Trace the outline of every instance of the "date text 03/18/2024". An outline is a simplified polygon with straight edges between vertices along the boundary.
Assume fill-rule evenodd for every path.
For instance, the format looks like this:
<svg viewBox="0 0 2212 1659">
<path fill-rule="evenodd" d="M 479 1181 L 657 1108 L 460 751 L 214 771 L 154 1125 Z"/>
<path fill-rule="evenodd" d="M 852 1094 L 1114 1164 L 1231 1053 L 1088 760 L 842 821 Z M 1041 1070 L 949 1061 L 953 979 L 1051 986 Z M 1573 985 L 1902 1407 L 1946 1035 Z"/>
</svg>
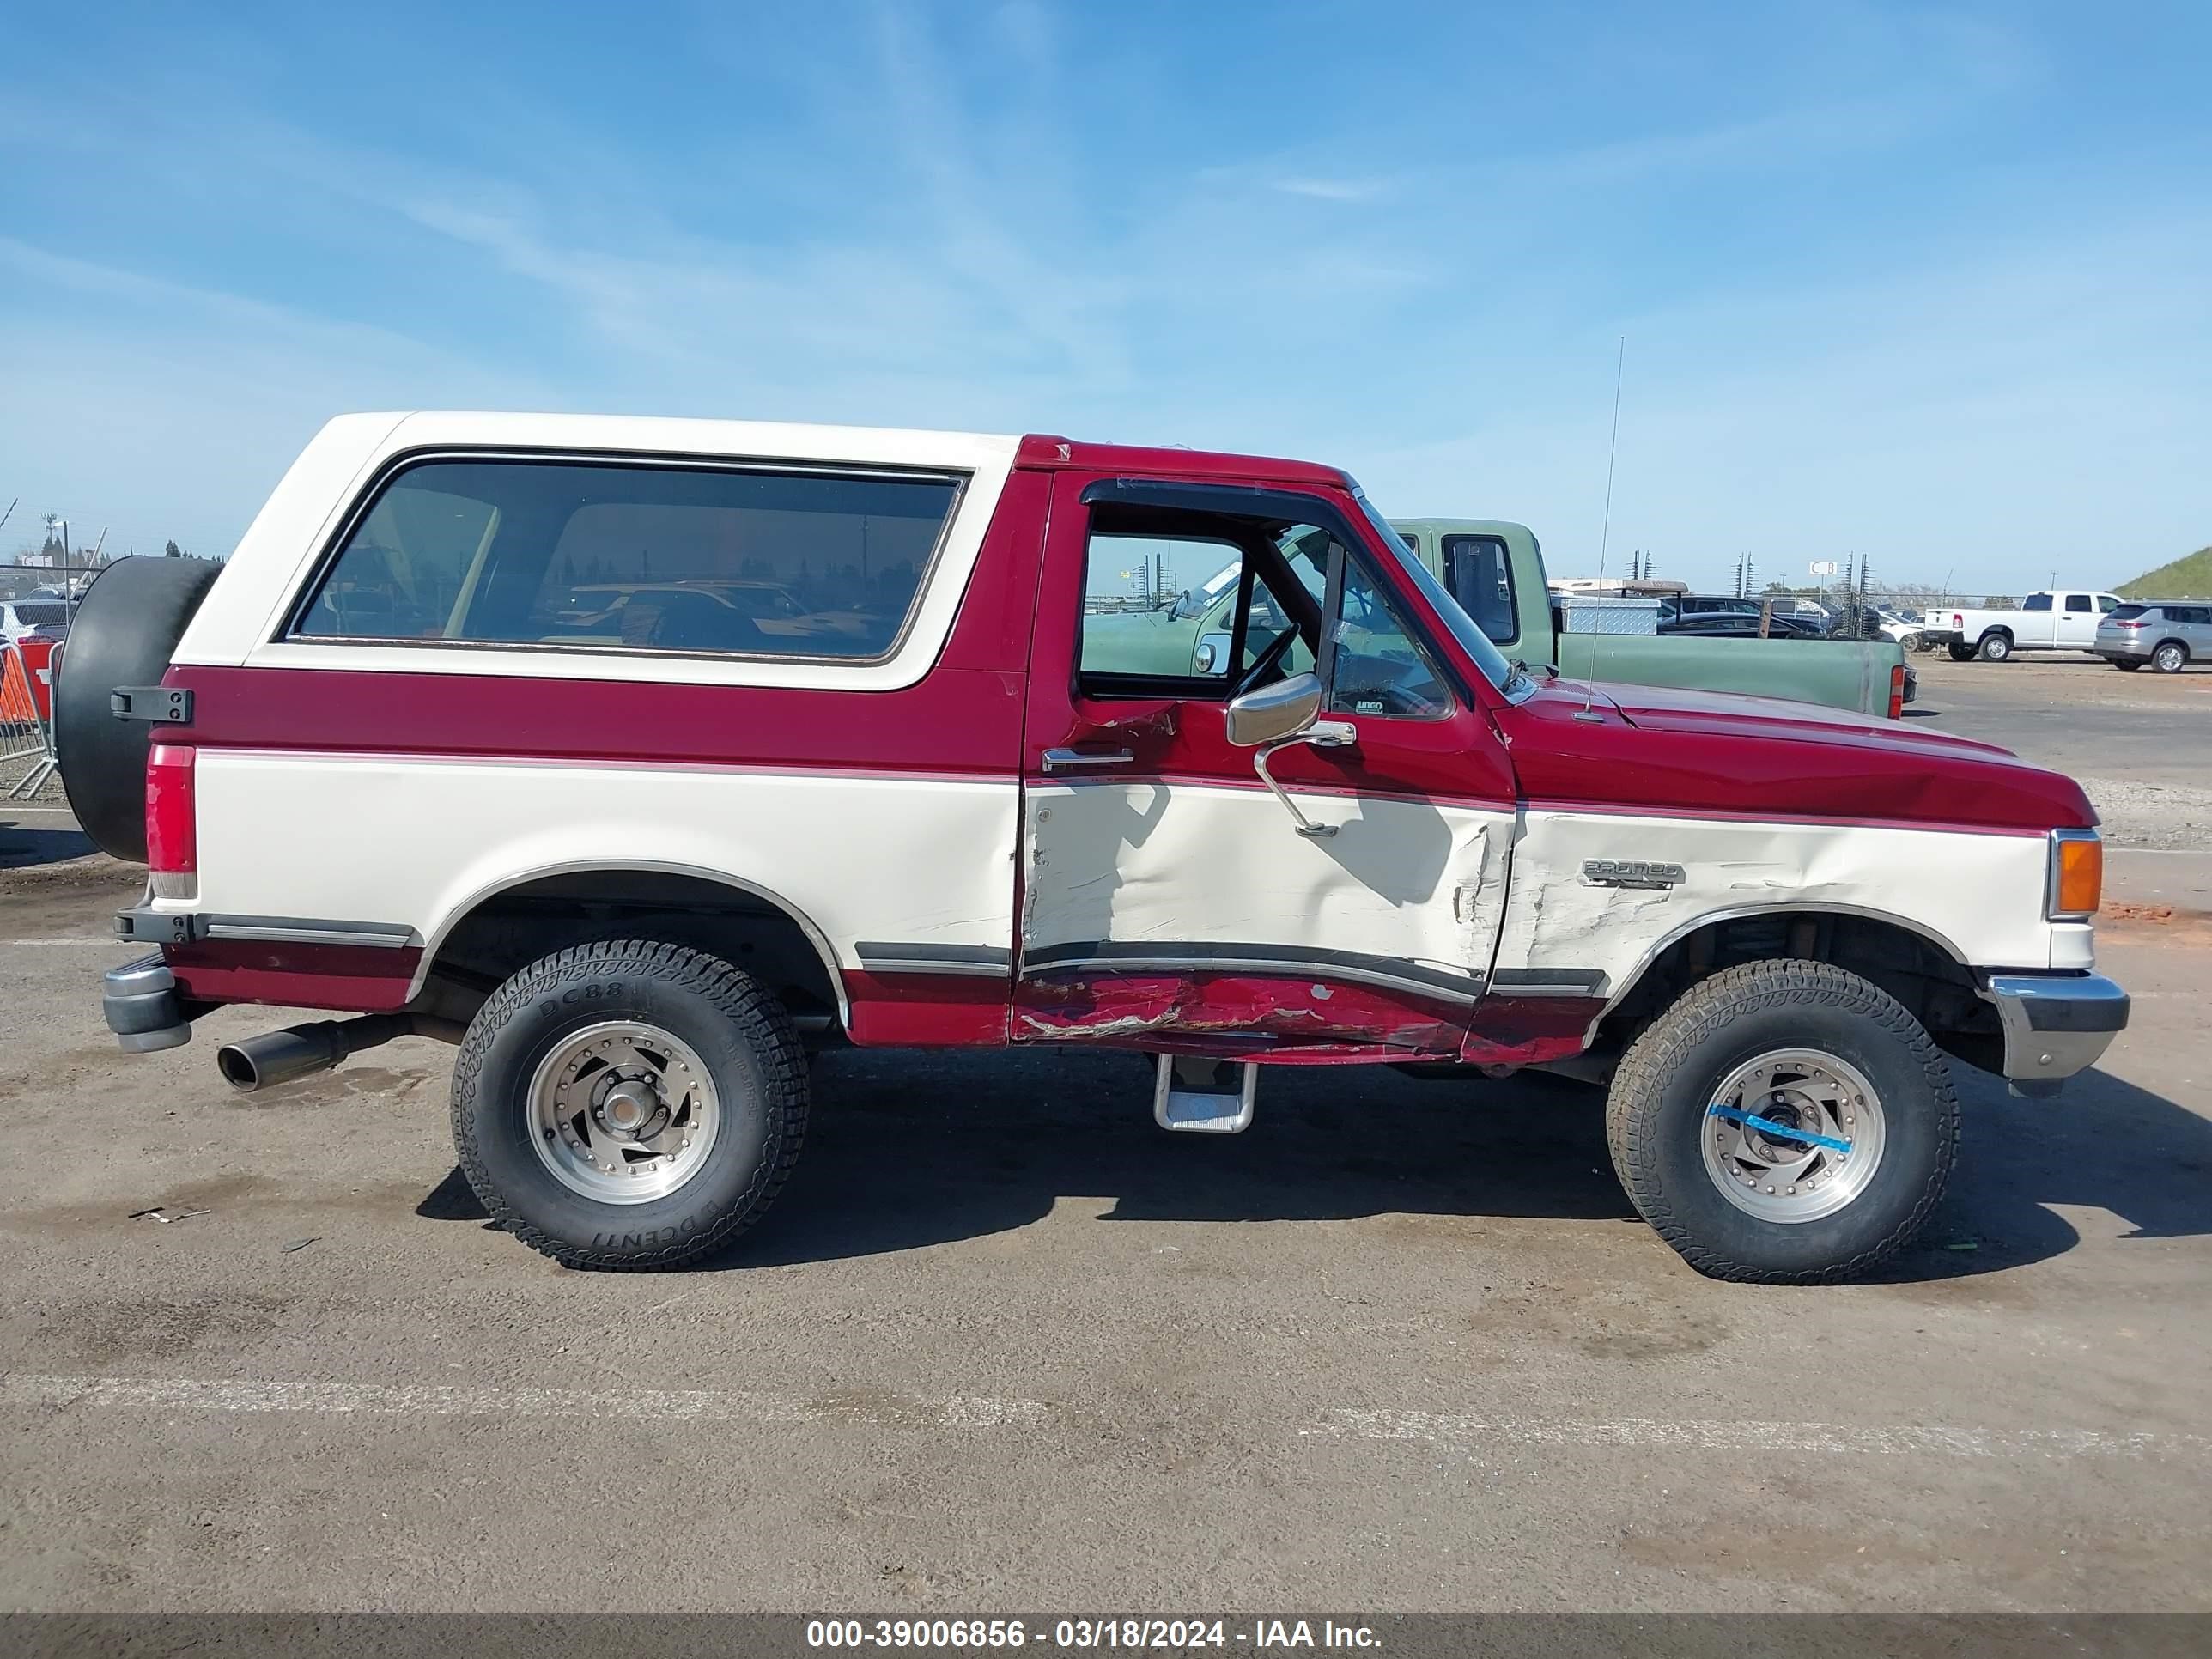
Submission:
<svg viewBox="0 0 2212 1659">
<path fill-rule="evenodd" d="M 1379 1635 L 1369 1626 L 1294 1619 L 1263 1619 L 1232 1626 L 1223 1620 L 1123 1617 L 1057 1620 L 1049 1626 L 1018 1619 L 811 1620 L 805 1635 L 809 1649 L 1014 1650 L 1033 1645 L 1067 1650 L 1122 1650 L 1246 1648 L 1267 1651 L 1323 1648 L 1370 1650 L 1381 1646 Z"/>
</svg>

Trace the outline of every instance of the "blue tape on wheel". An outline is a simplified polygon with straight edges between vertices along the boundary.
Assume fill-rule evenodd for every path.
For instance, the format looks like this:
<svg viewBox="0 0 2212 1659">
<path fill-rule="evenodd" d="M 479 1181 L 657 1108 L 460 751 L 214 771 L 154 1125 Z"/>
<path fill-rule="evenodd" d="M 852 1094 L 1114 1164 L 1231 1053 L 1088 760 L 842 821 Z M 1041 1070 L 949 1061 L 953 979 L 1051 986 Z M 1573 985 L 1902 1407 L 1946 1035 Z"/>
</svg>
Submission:
<svg viewBox="0 0 2212 1659">
<path fill-rule="evenodd" d="M 1716 1102 L 1709 1109 L 1709 1115 L 1778 1138 L 1846 1153 L 1852 1150 L 1850 1142 L 1779 1123 Z"/>
</svg>

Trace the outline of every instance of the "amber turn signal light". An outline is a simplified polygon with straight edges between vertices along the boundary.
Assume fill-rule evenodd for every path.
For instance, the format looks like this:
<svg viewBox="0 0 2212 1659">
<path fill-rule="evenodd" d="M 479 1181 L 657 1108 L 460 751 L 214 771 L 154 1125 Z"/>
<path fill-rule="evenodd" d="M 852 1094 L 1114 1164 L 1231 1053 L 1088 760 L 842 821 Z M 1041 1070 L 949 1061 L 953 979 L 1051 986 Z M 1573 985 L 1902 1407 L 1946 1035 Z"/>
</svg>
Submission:
<svg viewBox="0 0 2212 1659">
<path fill-rule="evenodd" d="M 2100 903 L 2103 866 L 2102 842 L 2094 833 L 2060 833 L 2053 841 L 2050 915 L 2051 919 L 2083 920 L 2094 915 Z"/>
</svg>

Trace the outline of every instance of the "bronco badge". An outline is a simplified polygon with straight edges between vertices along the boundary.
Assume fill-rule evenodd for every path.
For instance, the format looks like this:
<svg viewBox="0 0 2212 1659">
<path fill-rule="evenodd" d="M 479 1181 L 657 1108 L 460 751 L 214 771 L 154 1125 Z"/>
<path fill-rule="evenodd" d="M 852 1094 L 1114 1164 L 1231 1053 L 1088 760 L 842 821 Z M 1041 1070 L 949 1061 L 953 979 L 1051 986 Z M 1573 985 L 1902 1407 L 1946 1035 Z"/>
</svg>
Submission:
<svg viewBox="0 0 2212 1659">
<path fill-rule="evenodd" d="M 1593 884 L 1635 889 L 1665 890 L 1681 884 L 1686 878 L 1685 870 L 1678 864 L 1628 860 L 1586 860 L 1582 867 L 1583 878 Z"/>
</svg>

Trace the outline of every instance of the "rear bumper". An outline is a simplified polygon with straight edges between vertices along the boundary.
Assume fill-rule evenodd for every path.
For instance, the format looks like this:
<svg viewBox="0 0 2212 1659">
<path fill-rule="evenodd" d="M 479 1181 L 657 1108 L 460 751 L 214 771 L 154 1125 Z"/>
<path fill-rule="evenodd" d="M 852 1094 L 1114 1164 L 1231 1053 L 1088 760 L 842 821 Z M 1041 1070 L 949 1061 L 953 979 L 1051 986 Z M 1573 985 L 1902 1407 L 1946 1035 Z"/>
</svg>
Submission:
<svg viewBox="0 0 2212 1659">
<path fill-rule="evenodd" d="M 2089 647 L 2093 653 L 2107 660 L 2131 659 L 2148 662 L 2153 656 L 2155 641 L 2148 637 L 2141 640 L 2120 639 L 2100 635 Z"/>
<path fill-rule="evenodd" d="M 2097 975 L 1995 975 L 1989 978 L 1982 993 L 1997 1009 L 2004 1035 L 2004 1074 L 2021 1094 L 2052 1094 L 2065 1079 L 2095 1064 L 2128 1022 L 2130 999 L 2116 982 Z"/>
<path fill-rule="evenodd" d="M 106 971 L 103 986 L 103 1012 L 110 1030 L 125 1052 L 149 1052 L 180 1046 L 189 1042 L 191 1032 L 178 997 L 176 982 L 162 956 L 156 953 Z"/>
</svg>

